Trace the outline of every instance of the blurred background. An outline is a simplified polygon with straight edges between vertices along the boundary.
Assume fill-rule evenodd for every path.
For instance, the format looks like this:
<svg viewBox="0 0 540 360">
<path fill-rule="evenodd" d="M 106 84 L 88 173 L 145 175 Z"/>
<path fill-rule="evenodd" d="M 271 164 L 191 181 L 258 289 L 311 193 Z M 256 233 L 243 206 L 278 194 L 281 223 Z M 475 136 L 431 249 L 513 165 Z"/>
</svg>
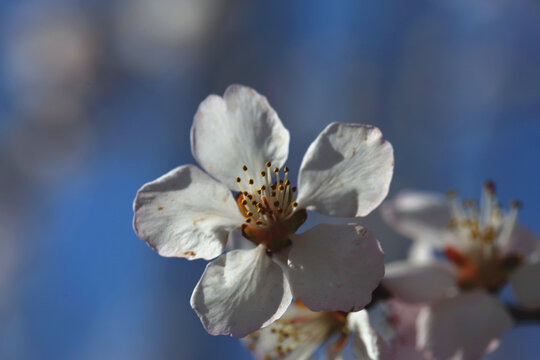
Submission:
<svg viewBox="0 0 540 360">
<path fill-rule="evenodd" d="M 206 262 L 161 258 L 136 237 L 132 229 L 132 201 L 138 188 L 178 165 L 195 162 L 190 152 L 189 129 L 198 104 L 210 93 L 221 94 L 230 83 L 248 84 L 267 97 L 292 135 L 288 164 L 295 177 L 306 147 L 330 121 L 366 123 L 378 126 L 395 148 L 395 172 L 390 196 L 404 188 L 440 191 L 455 187 L 464 197 L 479 196 L 481 185 L 486 178 L 495 180 L 503 204 L 516 197 L 525 204 L 519 218 L 524 225 L 540 234 L 540 2 L 507 0 L 341 1 L 154 0 L 68 1 L 6 0 L 0 4 L 0 359 L 250 359 L 238 339 L 208 336 L 189 305 L 190 294 L 203 271 Z M 521 326 L 504 335 L 500 348 L 485 359 L 536 359 L 540 350 L 540 326 Z M 404 256 L 408 242 L 384 228 L 375 213 L 363 223 L 372 224 L 390 261 Z"/>
</svg>

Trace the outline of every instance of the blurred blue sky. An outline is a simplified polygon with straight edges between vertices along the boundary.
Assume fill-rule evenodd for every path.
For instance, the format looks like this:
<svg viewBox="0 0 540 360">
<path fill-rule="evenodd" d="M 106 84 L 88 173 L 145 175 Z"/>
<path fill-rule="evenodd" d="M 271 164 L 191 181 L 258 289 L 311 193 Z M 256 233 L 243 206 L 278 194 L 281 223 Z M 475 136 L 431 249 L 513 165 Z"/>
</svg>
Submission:
<svg viewBox="0 0 540 360">
<path fill-rule="evenodd" d="M 0 76 L 0 312 L 0 359 L 250 359 L 238 340 L 207 335 L 189 305 L 190 294 L 204 269 L 205 262 L 161 258 L 136 237 L 132 229 L 132 201 L 138 188 L 176 166 L 194 162 L 190 152 L 189 129 L 198 104 L 210 93 L 221 94 L 231 82 L 252 86 L 267 97 L 291 133 L 289 164 L 294 178 L 305 150 L 318 133 L 331 121 L 366 123 L 378 126 L 395 148 L 396 166 L 391 195 L 404 188 L 444 191 L 456 187 L 464 197 L 479 196 L 481 183 L 488 178 L 495 181 L 504 204 L 515 197 L 525 203 L 520 218 L 523 224 L 540 234 L 539 144 L 540 136 L 540 6 L 538 2 L 493 0 L 443 2 L 439 0 L 370 2 L 280 1 L 214 0 L 12 1 L 0 2 L 1 71 Z M 515 329 L 504 336 L 501 348 L 488 359 L 535 359 L 540 351 L 538 325 Z M 404 248 L 403 239 L 381 239 L 393 258 L 399 255 L 389 247 Z"/>
</svg>

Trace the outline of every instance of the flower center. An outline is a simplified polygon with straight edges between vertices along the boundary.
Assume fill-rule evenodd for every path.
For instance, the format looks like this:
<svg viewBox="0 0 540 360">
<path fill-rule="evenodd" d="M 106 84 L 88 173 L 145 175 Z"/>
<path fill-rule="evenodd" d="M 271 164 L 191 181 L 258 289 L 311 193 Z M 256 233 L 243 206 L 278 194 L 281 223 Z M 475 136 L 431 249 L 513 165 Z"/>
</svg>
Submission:
<svg viewBox="0 0 540 360">
<path fill-rule="evenodd" d="M 264 244 L 269 251 L 277 251 L 289 244 L 289 236 L 295 232 L 306 219 L 308 213 L 303 209 L 298 209 L 298 204 L 295 200 L 296 196 L 296 187 L 291 185 L 288 175 L 289 169 L 285 166 L 282 171 L 277 167 L 271 168 L 271 162 L 266 162 L 265 166 L 256 177 L 250 177 L 246 164 L 242 168 L 244 175 L 236 178 L 236 182 L 241 185 L 242 189 L 237 196 L 237 204 L 240 211 L 245 218 L 245 223 L 241 226 L 243 236 L 257 244 Z"/>
<path fill-rule="evenodd" d="M 510 274 L 523 261 L 520 254 L 511 254 L 501 255 L 500 246 L 508 243 L 516 222 L 519 205 L 516 201 L 512 202 L 510 211 L 504 214 L 497 202 L 495 194 L 495 185 L 489 181 L 485 183 L 480 206 L 473 200 L 466 200 L 461 203 L 457 200 L 455 193 L 450 191 L 447 195 L 450 200 L 451 220 L 449 226 L 454 232 L 459 241 L 459 248 L 450 245 L 443 250 L 447 259 L 458 267 L 458 278 L 457 283 L 460 288 L 464 290 L 480 287 L 492 292 L 497 292 L 507 281 Z"/>
</svg>

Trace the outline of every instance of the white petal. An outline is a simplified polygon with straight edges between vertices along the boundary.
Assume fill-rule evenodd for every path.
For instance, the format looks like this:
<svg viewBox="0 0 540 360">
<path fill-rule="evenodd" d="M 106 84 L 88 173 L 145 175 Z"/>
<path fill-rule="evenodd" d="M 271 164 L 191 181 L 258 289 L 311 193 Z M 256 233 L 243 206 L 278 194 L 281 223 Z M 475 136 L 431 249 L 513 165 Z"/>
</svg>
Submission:
<svg viewBox="0 0 540 360">
<path fill-rule="evenodd" d="M 526 263 L 518 268 L 511 276 L 510 279 L 511 285 L 516 298 L 521 305 L 529 309 L 540 309 L 540 285 L 539 281 L 540 277 L 540 260 L 532 263 Z"/>
<path fill-rule="evenodd" d="M 230 232 L 228 238 L 226 247 L 226 251 L 235 250 L 247 250 L 252 249 L 258 245 L 246 239 L 242 234 L 241 230 L 238 228 Z"/>
<path fill-rule="evenodd" d="M 397 298 L 403 301 L 412 303 L 427 302 L 442 298 L 455 291 L 455 284 L 456 278 L 450 267 L 440 263 L 436 263 L 417 265 L 403 261 L 391 263 L 386 266 L 386 274 L 381 284 Z"/>
<path fill-rule="evenodd" d="M 447 230 L 450 220 L 450 213 L 448 204 L 446 200 L 442 195 L 426 192 L 402 191 L 393 199 L 384 202 L 381 207 L 381 211 L 384 219 L 400 233 L 414 240 L 419 240 L 431 243 L 434 245 L 442 246 L 452 234 Z"/>
<path fill-rule="evenodd" d="M 383 139 L 380 129 L 367 125 L 332 123 L 321 133 L 309 147 L 303 159 L 298 180 L 298 201 L 301 206 L 326 215 L 345 217 L 365 216 L 378 206 L 387 195 L 393 172 L 394 163 L 393 150 L 391 144 Z"/>
<path fill-rule="evenodd" d="M 320 224 L 301 234 L 291 237 L 292 245 L 284 268 L 288 275 L 292 290 L 295 298 L 300 300 L 309 308 L 314 311 L 328 310 L 333 311 L 356 311 L 361 309 L 371 301 L 371 293 L 377 286 L 384 274 L 383 254 L 378 242 L 370 231 L 356 224 L 343 225 L 337 224 Z"/>
<path fill-rule="evenodd" d="M 420 348 L 425 348 L 435 359 L 446 359 L 453 357 L 457 360 L 471 360 L 478 359 L 486 352 L 492 341 L 500 337 L 502 333 L 513 325 L 512 319 L 499 301 L 495 298 L 482 291 L 477 291 L 457 295 L 426 308 L 421 313 L 418 320 L 418 344 Z"/>
<path fill-rule="evenodd" d="M 201 103 L 195 116 L 191 132 L 191 143 L 193 155 L 206 171 L 234 190 L 241 190 L 235 179 L 243 175 L 242 166 L 247 165 L 251 177 L 258 179 L 258 175 L 268 161 L 272 162 L 272 166 L 280 167 L 285 163 L 288 153 L 289 133 L 282 124 L 276 113 L 269 104 L 266 98 L 250 88 L 238 85 L 231 85 L 226 90 L 223 98 L 216 95 L 210 95 Z"/>
<path fill-rule="evenodd" d="M 162 256 L 176 257 L 212 259 L 223 252 L 229 231 L 242 224 L 243 219 L 229 189 L 223 185 L 217 182 L 198 168 L 192 165 L 186 165 L 177 168 L 164 175 L 156 180 L 146 184 L 139 190 L 133 204 L 134 210 L 134 228 L 138 236 L 145 241 Z"/>
<path fill-rule="evenodd" d="M 517 224 L 507 244 L 502 244 L 502 253 L 507 254 L 516 253 L 524 255 L 526 257 L 531 257 L 538 258 L 540 254 L 540 239 L 533 233 L 529 230 Z"/>
<path fill-rule="evenodd" d="M 418 265 L 423 264 L 427 264 L 432 263 L 438 261 L 436 255 L 436 249 L 431 243 L 422 241 L 413 242 L 408 250 L 407 261 Z"/>
<path fill-rule="evenodd" d="M 237 337 L 243 337 L 271 323 L 283 314 L 292 300 L 289 285 L 281 269 L 270 258 L 263 247 L 259 247 L 249 250 L 234 250 L 222 255 L 207 266 L 191 297 L 191 305 L 200 318 L 206 330 L 212 335 L 227 334 Z"/>
<path fill-rule="evenodd" d="M 389 359 L 390 352 L 388 346 L 377 331 L 373 327 L 370 322 L 368 312 L 365 310 L 351 313 L 347 316 L 347 320 L 349 328 L 353 333 L 353 347 L 355 354 L 358 359 L 377 360 Z"/>
<path fill-rule="evenodd" d="M 304 306 L 293 303 L 287 310 L 283 316 L 272 324 L 242 339 L 245 345 L 257 359 L 266 360 L 270 359 L 289 360 L 300 360 L 309 359 L 312 354 L 327 340 L 333 330 L 334 324 L 331 319 L 330 314 L 321 312 L 317 313 L 311 311 Z"/>
</svg>

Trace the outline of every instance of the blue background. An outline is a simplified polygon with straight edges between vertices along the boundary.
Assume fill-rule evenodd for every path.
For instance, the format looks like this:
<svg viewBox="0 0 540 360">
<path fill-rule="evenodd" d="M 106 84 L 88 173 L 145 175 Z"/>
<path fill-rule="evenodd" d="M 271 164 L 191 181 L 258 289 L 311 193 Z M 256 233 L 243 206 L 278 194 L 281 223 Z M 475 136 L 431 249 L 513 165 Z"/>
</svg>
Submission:
<svg viewBox="0 0 540 360">
<path fill-rule="evenodd" d="M 198 104 L 210 93 L 221 94 L 230 83 L 246 84 L 265 94 L 292 135 L 288 165 L 295 177 L 305 149 L 323 128 L 332 121 L 366 123 L 378 126 L 394 147 L 396 168 L 390 195 L 405 188 L 439 191 L 456 188 L 466 197 L 478 196 L 484 179 L 494 179 L 504 204 L 515 197 L 525 203 L 519 220 L 540 234 L 540 165 L 540 3 L 533 1 L 341 1 L 229 1 L 207 0 L 25 1 L 0 2 L 0 221 L 0 359 L 250 359 L 237 339 L 208 336 L 188 304 L 191 292 L 203 271 L 206 262 L 161 258 L 136 237 L 132 229 L 132 201 L 138 188 L 178 165 L 195 162 L 190 153 L 189 129 Z M 487 359 L 536 359 L 540 350 L 538 325 L 518 327 L 503 336 L 502 346 Z M 389 260 L 404 256 L 406 241 L 383 229 L 379 234 Z M 377 228 L 382 226 L 377 219 L 367 219 Z"/>
</svg>

